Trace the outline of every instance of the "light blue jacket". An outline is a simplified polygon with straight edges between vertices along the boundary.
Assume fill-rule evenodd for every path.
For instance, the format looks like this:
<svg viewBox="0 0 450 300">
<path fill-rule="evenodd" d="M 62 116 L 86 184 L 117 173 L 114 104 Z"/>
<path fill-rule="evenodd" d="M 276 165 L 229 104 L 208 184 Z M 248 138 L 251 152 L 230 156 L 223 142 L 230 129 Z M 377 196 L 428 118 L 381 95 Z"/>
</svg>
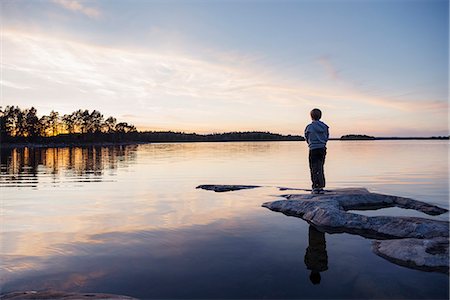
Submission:
<svg viewBox="0 0 450 300">
<path fill-rule="evenodd" d="M 328 128 L 329 128 L 326 124 L 320 121 L 315 121 L 315 120 L 305 128 L 305 138 L 308 144 L 310 150 L 322 148 L 325 148 L 329 137 L 329 132 Z"/>
</svg>

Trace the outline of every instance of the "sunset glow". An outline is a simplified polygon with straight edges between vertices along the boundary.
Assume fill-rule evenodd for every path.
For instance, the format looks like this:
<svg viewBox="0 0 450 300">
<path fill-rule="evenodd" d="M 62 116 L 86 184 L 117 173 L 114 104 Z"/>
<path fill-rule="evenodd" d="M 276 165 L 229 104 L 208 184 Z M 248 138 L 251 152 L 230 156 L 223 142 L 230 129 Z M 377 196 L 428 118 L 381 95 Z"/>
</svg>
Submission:
<svg viewBox="0 0 450 300">
<path fill-rule="evenodd" d="M 140 130 L 170 130 L 203 133 L 256 130 L 292 134 L 302 134 L 311 108 L 320 107 L 324 113 L 324 119 L 330 125 L 332 137 L 355 133 L 383 136 L 419 136 L 448 135 L 448 1 L 307 1 L 265 2 L 144 1 L 68 0 L 40 1 L 1 1 L 2 9 L 1 106 L 18 105 L 23 108 L 36 107 L 39 114 L 48 114 L 52 109 L 66 114 L 78 109 L 98 109 L 107 116 L 112 115 L 135 125 Z"/>
</svg>

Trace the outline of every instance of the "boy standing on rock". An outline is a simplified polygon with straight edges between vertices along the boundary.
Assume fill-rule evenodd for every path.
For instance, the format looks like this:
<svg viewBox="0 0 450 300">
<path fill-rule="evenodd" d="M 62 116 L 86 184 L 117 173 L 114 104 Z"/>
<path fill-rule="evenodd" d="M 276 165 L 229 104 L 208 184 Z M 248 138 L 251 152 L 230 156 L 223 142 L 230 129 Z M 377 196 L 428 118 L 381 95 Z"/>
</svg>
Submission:
<svg viewBox="0 0 450 300">
<path fill-rule="evenodd" d="M 323 194 L 324 192 L 323 188 L 325 187 L 324 165 L 326 153 L 326 146 L 329 136 L 328 126 L 320 120 L 323 113 L 319 109 L 315 108 L 310 113 L 312 121 L 305 129 L 305 138 L 309 147 L 309 162 L 312 184 L 312 194 Z"/>
</svg>

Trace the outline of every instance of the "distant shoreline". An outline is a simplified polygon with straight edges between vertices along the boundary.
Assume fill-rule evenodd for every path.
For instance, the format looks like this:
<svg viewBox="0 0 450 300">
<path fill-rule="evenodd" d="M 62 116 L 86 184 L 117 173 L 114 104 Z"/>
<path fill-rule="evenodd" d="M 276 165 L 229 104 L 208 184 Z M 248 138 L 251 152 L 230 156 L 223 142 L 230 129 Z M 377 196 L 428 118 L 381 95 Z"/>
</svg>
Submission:
<svg viewBox="0 0 450 300">
<path fill-rule="evenodd" d="M 131 141 L 109 142 L 101 142 L 103 141 L 95 142 L 56 142 L 46 143 L 24 142 L 20 143 L 2 142 L 0 145 L 0 149 L 21 148 L 55 148 L 78 147 L 87 147 L 91 146 L 98 147 L 124 146 L 131 145 L 156 144 L 169 143 L 204 143 L 235 142 L 279 142 L 294 141 L 305 142 L 301 140 L 283 139 L 277 140 L 228 140 L 206 141 L 198 141 L 192 140 L 188 141 L 184 140 L 158 141 Z M 362 141 L 392 140 L 449 140 L 449 137 L 376 137 L 372 139 L 352 139 L 330 138 L 329 141 L 339 141 L 343 142 Z"/>
<path fill-rule="evenodd" d="M 365 141 L 384 140 L 449 140 L 449 137 L 443 136 L 444 137 L 438 136 L 440 137 L 374 137 L 369 139 L 367 138 L 351 138 L 347 139 L 337 138 L 330 138 L 329 140 L 349 141 Z"/>
</svg>

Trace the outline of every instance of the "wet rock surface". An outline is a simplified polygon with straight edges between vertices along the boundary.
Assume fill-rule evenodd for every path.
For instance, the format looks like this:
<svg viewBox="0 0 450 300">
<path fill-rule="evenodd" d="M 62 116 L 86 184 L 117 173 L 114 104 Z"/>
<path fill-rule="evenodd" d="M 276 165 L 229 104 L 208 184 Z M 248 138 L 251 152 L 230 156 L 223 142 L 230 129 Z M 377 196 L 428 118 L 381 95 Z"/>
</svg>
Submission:
<svg viewBox="0 0 450 300">
<path fill-rule="evenodd" d="M 427 271 L 435 271 L 449 274 L 449 240 L 443 236 L 438 238 L 428 239 L 410 239 L 412 238 L 403 239 L 376 241 L 373 242 L 373 251 L 378 255 L 396 264 L 411 268 Z"/>
<path fill-rule="evenodd" d="M 415 269 L 448 273 L 449 267 L 448 251 L 449 222 L 415 217 L 372 216 L 372 217 L 346 212 L 350 210 L 371 210 L 395 206 L 401 208 L 417 210 L 429 215 L 438 215 L 449 211 L 443 208 L 413 199 L 383 194 L 371 193 L 365 189 L 357 188 L 328 191 L 323 194 L 316 195 L 312 194 L 290 194 L 281 196 L 287 199 L 264 203 L 262 206 L 274 211 L 281 212 L 287 215 L 299 217 L 316 227 L 328 233 L 337 233 L 342 232 L 359 235 L 369 238 L 384 240 L 373 242 L 373 251 L 378 255 L 396 264 Z"/>
<path fill-rule="evenodd" d="M 395 206 L 403 208 L 414 209 L 430 215 L 437 215 L 448 211 L 447 210 L 427 203 L 407 198 L 368 192 L 366 189 L 340 189 L 317 195 L 313 194 L 299 194 L 281 195 L 288 200 L 281 200 L 264 203 L 262 206 L 274 211 L 281 212 L 287 215 L 299 217 L 313 225 L 328 232 L 342 232 L 361 235 L 370 238 L 420 238 L 449 237 L 449 222 L 415 217 L 376 216 L 372 217 L 347 212 L 347 210 L 369 210 Z"/>
<path fill-rule="evenodd" d="M 408 198 L 390 195 L 374 193 L 369 192 L 366 188 L 345 188 L 343 189 L 339 189 L 327 191 L 323 194 L 293 194 L 283 195 L 281 196 L 289 200 L 312 200 L 317 201 L 332 200 L 338 203 L 343 210 L 370 210 L 396 206 L 401 208 L 417 210 L 430 215 L 439 215 L 448 211 L 448 210 L 420 201 Z"/>
<path fill-rule="evenodd" d="M 428 203 L 408 198 L 369 192 L 366 188 L 343 188 L 345 189 L 325 190 L 325 194 L 290 194 L 280 195 L 286 199 L 263 203 L 262 206 L 274 211 L 301 218 L 321 231 L 329 233 L 344 233 L 355 234 L 371 239 L 375 239 L 372 250 L 378 255 L 398 265 L 421 270 L 449 273 L 449 222 L 418 217 L 388 216 L 368 216 L 347 212 L 351 210 L 373 210 L 391 207 L 416 210 L 426 214 L 434 216 L 448 212 L 448 210 Z M 263 187 L 252 185 L 201 185 L 196 188 L 220 192 L 224 192 Z M 281 191 L 295 190 L 302 191 L 311 191 L 303 188 L 276 187 Z"/>
</svg>

